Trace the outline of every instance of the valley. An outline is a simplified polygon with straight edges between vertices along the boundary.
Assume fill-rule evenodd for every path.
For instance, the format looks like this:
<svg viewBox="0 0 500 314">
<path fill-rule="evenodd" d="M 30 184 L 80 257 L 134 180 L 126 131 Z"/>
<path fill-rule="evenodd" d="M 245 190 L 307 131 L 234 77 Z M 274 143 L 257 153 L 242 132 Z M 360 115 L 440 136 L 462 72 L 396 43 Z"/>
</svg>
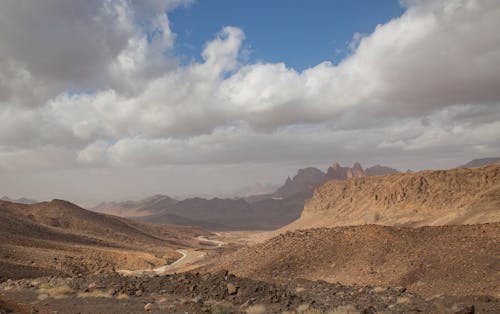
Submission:
<svg viewBox="0 0 500 314">
<path fill-rule="evenodd" d="M 127 207 L 128 218 L 90 211 L 63 200 L 29 204 L 0 201 L 2 243 L 0 251 L 0 309 L 7 313 L 97 312 L 212 313 L 496 313 L 500 307 L 499 273 L 500 257 L 500 192 L 500 163 L 474 168 L 457 168 L 448 170 L 395 173 L 367 176 L 361 166 L 346 168 L 334 164 L 327 172 L 312 180 L 311 170 L 301 171 L 276 191 L 283 194 L 285 190 L 297 192 L 282 198 L 273 196 L 279 205 L 273 214 L 289 211 L 283 201 L 295 197 L 305 204 L 303 210 L 296 211 L 288 224 L 268 224 L 269 213 L 249 209 L 248 204 L 265 204 L 273 198 L 256 200 L 202 199 L 177 200 L 159 195 L 136 203 L 112 204 L 115 209 Z M 197 218 L 206 228 L 161 223 L 162 217 L 176 213 Z M 246 217 L 254 222 L 237 225 Z M 309 200 L 304 197 L 312 187 Z M 140 216 L 147 212 L 154 215 Z"/>
</svg>

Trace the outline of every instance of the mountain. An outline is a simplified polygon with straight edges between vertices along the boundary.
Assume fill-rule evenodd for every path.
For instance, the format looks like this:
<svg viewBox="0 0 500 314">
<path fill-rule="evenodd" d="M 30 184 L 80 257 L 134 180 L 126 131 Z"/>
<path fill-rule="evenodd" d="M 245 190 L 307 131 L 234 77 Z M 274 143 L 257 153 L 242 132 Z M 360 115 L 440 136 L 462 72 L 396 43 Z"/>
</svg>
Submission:
<svg viewBox="0 0 500 314">
<path fill-rule="evenodd" d="M 12 202 L 16 203 L 25 204 L 33 204 L 38 202 L 36 200 L 22 197 L 17 199 L 12 199 L 6 196 L 5 196 L 1 198 L 0 197 L 0 201 Z"/>
<path fill-rule="evenodd" d="M 478 167 L 493 164 L 499 162 L 500 162 L 500 157 L 494 157 L 490 158 L 487 158 L 475 159 L 466 163 L 466 164 L 459 166 L 459 167 L 463 168 L 467 168 Z"/>
<path fill-rule="evenodd" d="M 354 163 L 352 168 L 339 166 L 339 164 L 335 162 L 328 169 L 325 176 L 324 181 L 333 179 L 340 180 L 345 180 L 349 178 L 357 177 L 361 177 L 366 176 L 362 167 L 358 162 Z"/>
<path fill-rule="evenodd" d="M 366 176 L 376 176 L 387 175 L 392 174 L 399 173 L 399 171 L 393 168 L 388 167 L 379 165 L 376 165 L 365 169 L 364 173 L 365 173 Z"/>
<path fill-rule="evenodd" d="M 292 229 L 324 226 L 328 227 L 372 223 L 387 225 L 410 225 L 414 226 L 429 225 L 464 224 L 500 221 L 500 163 L 477 168 L 458 168 L 449 170 L 429 171 L 423 171 L 411 173 L 401 173 L 384 176 L 362 177 L 342 181 L 336 180 L 328 181 L 316 189 L 313 196 L 306 204 L 299 220 L 286 227 Z"/>
<path fill-rule="evenodd" d="M 287 178 L 284 184 L 273 193 L 252 195 L 242 198 L 215 198 L 211 199 L 196 197 L 178 201 L 167 196 L 159 195 L 137 201 L 102 203 L 93 210 L 125 217 L 129 217 L 139 220 L 160 223 L 197 226 L 212 230 L 268 230 L 283 227 L 300 217 L 305 201 L 311 197 L 314 190 L 328 179 L 344 180 L 354 177 L 362 177 L 368 175 L 359 163 L 355 163 L 352 168 L 342 167 L 335 162 L 326 173 L 314 167 L 299 169 L 293 178 Z M 397 171 L 389 167 L 375 166 L 367 169 L 369 174 L 380 175 Z"/>
<path fill-rule="evenodd" d="M 353 167 L 343 167 L 336 162 L 335 162 L 328 168 L 326 174 L 319 169 L 311 167 L 299 169 L 296 175 L 291 180 L 289 176 L 283 185 L 270 195 L 272 197 L 287 197 L 292 195 L 295 193 L 312 193 L 314 189 L 326 181 L 335 179 L 338 180 L 345 180 L 351 178 L 369 176 L 377 176 L 398 173 L 398 170 L 392 168 L 378 165 L 363 170 L 361 164 L 357 162 L 353 163 Z"/>
<path fill-rule="evenodd" d="M 29 277 L 58 274 L 69 275 L 107 271 L 111 271 L 115 268 L 148 268 L 152 265 L 163 264 L 180 256 L 175 250 L 179 245 L 189 245 L 197 235 L 208 235 L 208 233 L 198 228 L 154 225 L 88 211 L 62 199 L 53 201 L 33 204 L 22 204 L 0 201 L 0 237 L 2 241 L 0 248 L 0 277 L 14 278 L 18 276 Z"/>
<path fill-rule="evenodd" d="M 92 209 L 95 211 L 119 216 L 124 217 L 136 217 L 140 216 L 153 215 L 161 212 L 177 202 L 177 200 L 165 195 L 155 195 L 150 197 L 136 201 L 112 202 L 105 202 L 101 203 Z"/>
<path fill-rule="evenodd" d="M 289 176 L 285 182 L 283 186 L 279 188 L 273 193 L 273 197 L 280 197 L 285 198 L 291 196 L 296 193 L 308 192 L 312 192 L 316 186 L 323 182 L 324 180 L 325 173 L 318 169 L 313 167 L 309 167 L 307 168 L 299 169 L 296 175 L 291 180 Z"/>
<path fill-rule="evenodd" d="M 251 203 L 243 199 L 227 199 L 215 198 L 211 199 L 197 198 L 192 198 L 180 201 L 158 214 L 141 217 L 136 219 L 150 222 L 197 226 L 211 230 L 270 230 L 279 228 L 286 225 L 299 218 L 303 208 L 305 200 L 311 195 L 307 193 L 297 193 L 289 197 L 282 199 L 267 198 Z"/>
</svg>

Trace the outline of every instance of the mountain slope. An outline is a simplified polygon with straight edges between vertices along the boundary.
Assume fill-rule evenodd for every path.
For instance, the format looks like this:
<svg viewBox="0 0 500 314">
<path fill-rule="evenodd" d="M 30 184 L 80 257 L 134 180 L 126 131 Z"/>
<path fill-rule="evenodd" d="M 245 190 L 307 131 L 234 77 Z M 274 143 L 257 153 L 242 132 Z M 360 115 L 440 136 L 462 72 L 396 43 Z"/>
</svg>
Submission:
<svg viewBox="0 0 500 314">
<path fill-rule="evenodd" d="M 333 180 L 327 182 L 315 190 L 314 196 L 307 202 L 300 219 L 285 228 L 290 229 L 329 226 L 356 225 L 370 223 L 389 225 L 404 224 L 416 226 L 423 225 L 465 224 L 500 221 L 500 164 L 470 169 L 465 168 L 435 171 L 424 171 L 413 173 L 404 173 L 382 176 L 355 178 L 343 181 Z"/>
<path fill-rule="evenodd" d="M 387 286 L 401 286 L 426 297 L 431 297 L 437 294 L 468 295 L 498 295 L 500 291 L 498 284 L 500 277 L 498 270 L 499 256 L 498 240 L 500 224 L 441 226 L 413 228 L 400 228 L 389 226 L 370 225 L 302 230 L 285 233 L 257 245 L 246 247 L 221 257 L 211 267 L 216 270 L 225 269 L 239 276 L 267 281 L 286 281 L 301 278 L 348 284 Z"/>
<path fill-rule="evenodd" d="M 196 228 L 173 226 L 161 226 L 131 221 L 122 218 L 91 212 L 65 201 L 56 200 L 30 205 L 0 201 L 0 237 L 3 241 L 0 245 L 0 277 L 37 276 L 48 274 L 69 274 L 99 271 L 110 271 L 114 268 L 147 268 L 175 258 L 179 255 L 175 250 L 179 245 L 189 245 L 197 235 L 208 235 L 205 231 Z"/>
</svg>

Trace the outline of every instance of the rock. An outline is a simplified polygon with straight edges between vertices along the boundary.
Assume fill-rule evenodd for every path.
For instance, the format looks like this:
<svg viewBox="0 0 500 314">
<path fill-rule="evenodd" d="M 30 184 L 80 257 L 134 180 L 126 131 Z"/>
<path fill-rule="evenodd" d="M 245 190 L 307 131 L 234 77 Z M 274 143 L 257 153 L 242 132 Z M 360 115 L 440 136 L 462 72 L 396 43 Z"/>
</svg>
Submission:
<svg viewBox="0 0 500 314">
<path fill-rule="evenodd" d="M 239 287 L 238 287 L 231 283 L 228 283 L 227 286 L 227 290 L 229 295 L 233 295 L 237 294 Z"/>
<path fill-rule="evenodd" d="M 93 282 L 89 284 L 87 288 L 89 289 L 93 289 L 96 288 L 96 284 L 97 283 Z"/>
<path fill-rule="evenodd" d="M 197 295 L 196 297 L 192 299 L 192 302 L 200 304 L 203 304 L 203 299 L 201 295 Z"/>
<path fill-rule="evenodd" d="M 371 290 L 375 293 L 381 293 L 386 291 L 387 290 L 386 288 L 377 286 L 378 287 L 375 287 Z"/>
<path fill-rule="evenodd" d="M 148 303 L 144 306 L 144 310 L 147 311 L 152 311 L 153 309 L 153 305 L 152 303 Z"/>
<path fill-rule="evenodd" d="M 455 314 L 473 314 L 475 313 L 475 309 L 474 305 L 469 305 L 458 303 L 459 304 L 454 304 L 451 309 L 452 313 Z"/>
<path fill-rule="evenodd" d="M 139 297 L 142 296 L 143 292 L 142 290 L 136 290 L 135 295 L 135 296 Z"/>
<path fill-rule="evenodd" d="M 410 298 L 406 297 L 397 297 L 397 301 L 395 301 L 399 304 L 406 304 L 410 303 L 411 299 L 410 301 Z"/>
</svg>

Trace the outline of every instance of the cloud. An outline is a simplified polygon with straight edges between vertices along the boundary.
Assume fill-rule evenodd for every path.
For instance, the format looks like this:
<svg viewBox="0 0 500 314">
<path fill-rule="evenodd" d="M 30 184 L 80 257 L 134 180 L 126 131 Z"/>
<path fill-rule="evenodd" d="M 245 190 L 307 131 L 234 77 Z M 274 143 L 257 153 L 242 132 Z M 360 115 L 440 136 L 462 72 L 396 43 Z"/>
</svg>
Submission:
<svg viewBox="0 0 500 314">
<path fill-rule="evenodd" d="M 220 164 L 344 159 L 385 158 L 397 161 L 394 156 L 403 156 L 410 165 L 422 165 L 422 159 L 451 154 L 500 154 L 500 71 L 500 42 L 497 31 L 500 27 L 500 4 L 496 1 L 404 1 L 406 13 L 378 27 L 370 34 L 354 35 L 351 54 L 336 66 L 327 61 L 300 72 L 282 63 L 247 63 L 242 50 L 245 34 L 241 28 L 226 26 L 203 46 L 202 61 L 180 66 L 172 52 L 176 37 L 169 26 L 168 11 L 180 5 L 187 5 L 190 1 L 29 1 L 3 1 L 0 8 L 0 170 L 99 167 L 142 167 L 189 164 Z"/>
</svg>

